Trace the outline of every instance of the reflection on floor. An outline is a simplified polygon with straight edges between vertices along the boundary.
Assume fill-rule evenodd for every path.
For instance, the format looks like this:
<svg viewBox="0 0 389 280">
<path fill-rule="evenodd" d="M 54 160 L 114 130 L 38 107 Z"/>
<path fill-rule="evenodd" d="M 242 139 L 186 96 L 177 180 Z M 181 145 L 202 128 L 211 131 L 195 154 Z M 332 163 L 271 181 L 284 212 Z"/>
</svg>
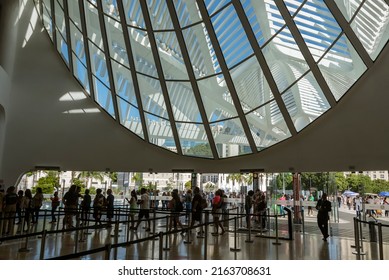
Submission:
<svg viewBox="0 0 389 280">
<path fill-rule="evenodd" d="M 295 228 L 293 240 L 266 238 L 259 233 L 253 232 L 250 236 L 247 231 L 238 230 L 235 235 L 233 224 L 229 224 L 226 234 L 215 236 L 211 235 L 214 226 L 209 226 L 207 238 L 198 238 L 195 232 L 188 234 L 182 234 L 178 232 L 165 236 L 160 240 L 157 236 L 143 242 L 115 248 L 110 250 L 109 259 L 119 259 L 154 260 L 163 259 L 178 260 L 182 259 L 189 260 L 244 260 L 248 259 L 281 260 L 348 260 L 367 259 L 372 260 L 380 258 L 378 243 L 366 241 L 362 243 L 363 247 L 360 255 L 356 253 L 354 238 L 347 237 L 331 236 L 326 243 L 319 234 L 304 232 Z M 103 247 L 107 244 L 115 244 L 138 239 L 147 238 L 154 235 L 140 226 L 137 232 L 129 229 L 125 224 L 120 226 L 117 236 L 115 232 L 115 227 L 94 229 L 90 229 L 86 232 L 76 231 L 49 234 L 43 239 L 40 235 L 22 239 L 4 240 L 0 246 L 0 259 L 28 260 L 47 259 Z M 78 256 L 74 259 L 107 259 L 104 250 L 84 256 Z M 383 242 L 384 259 L 389 259 L 389 243 Z M 164 229 L 166 225 L 162 223 L 157 225 L 156 232 L 160 229 Z M 38 223 L 37 228 L 42 225 Z"/>
</svg>

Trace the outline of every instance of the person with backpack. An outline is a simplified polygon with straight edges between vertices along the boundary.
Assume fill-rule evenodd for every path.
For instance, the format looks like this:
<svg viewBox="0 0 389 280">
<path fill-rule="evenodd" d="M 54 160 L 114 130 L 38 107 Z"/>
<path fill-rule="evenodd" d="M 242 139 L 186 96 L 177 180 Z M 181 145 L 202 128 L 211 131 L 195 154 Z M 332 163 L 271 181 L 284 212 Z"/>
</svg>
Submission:
<svg viewBox="0 0 389 280">
<path fill-rule="evenodd" d="M 215 195 L 212 201 L 212 212 L 214 223 L 214 227 L 215 231 L 211 234 L 213 235 L 217 235 L 219 234 L 218 230 L 220 226 L 221 231 L 220 235 L 223 235 L 225 232 L 225 230 L 220 220 L 220 216 L 222 213 L 222 207 L 223 203 L 222 194 L 221 190 L 217 190 L 215 193 Z"/>
</svg>

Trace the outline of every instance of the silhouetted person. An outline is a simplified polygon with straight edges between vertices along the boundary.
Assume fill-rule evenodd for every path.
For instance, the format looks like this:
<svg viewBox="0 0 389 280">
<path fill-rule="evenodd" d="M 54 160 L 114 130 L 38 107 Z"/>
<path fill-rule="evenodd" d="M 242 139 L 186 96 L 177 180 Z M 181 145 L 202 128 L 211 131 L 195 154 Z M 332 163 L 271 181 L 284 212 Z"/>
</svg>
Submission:
<svg viewBox="0 0 389 280">
<path fill-rule="evenodd" d="M 331 202 L 327 200 L 327 194 L 323 193 L 322 197 L 318 200 L 316 207 L 318 211 L 317 218 L 318 225 L 320 229 L 323 236 L 323 240 L 326 241 L 329 236 L 328 231 L 329 212 L 331 211 Z"/>
</svg>

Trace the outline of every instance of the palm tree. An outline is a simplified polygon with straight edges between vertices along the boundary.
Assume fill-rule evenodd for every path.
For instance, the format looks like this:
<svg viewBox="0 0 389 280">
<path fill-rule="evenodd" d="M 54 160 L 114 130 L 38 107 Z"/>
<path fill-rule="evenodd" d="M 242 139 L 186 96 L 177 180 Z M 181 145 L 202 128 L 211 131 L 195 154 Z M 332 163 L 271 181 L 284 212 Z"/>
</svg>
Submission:
<svg viewBox="0 0 389 280">
<path fill-rule="evenodd" d="M 132 179 L 135 183 L 135 186 L 139 187 L 142 186 L 143 182 L 143 175 L 144 174 L 140 173 L 137 172 L 133 174 Z"/>
<path fill-rule="evenodd" d="M 92 184 L 92 180 L 95 179 L 100 181 L 101 183 L 104 179 L 104 178 L 101 172 L 85 171 L 83 171 L 78 174 L 77 178 L 81 180 L 82 179 L 84 179 L 85 184 L 87 189 L 89 189 L 90 188 Z"/>
</svg>

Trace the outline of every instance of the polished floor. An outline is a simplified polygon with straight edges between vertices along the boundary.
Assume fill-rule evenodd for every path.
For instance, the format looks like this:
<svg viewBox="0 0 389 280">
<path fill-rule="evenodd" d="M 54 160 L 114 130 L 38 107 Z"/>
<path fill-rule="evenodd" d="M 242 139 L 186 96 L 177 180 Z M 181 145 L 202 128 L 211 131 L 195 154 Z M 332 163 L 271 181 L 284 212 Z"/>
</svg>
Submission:
<svg viewBox="0 0 389 280">
<path fill-rule="evenodd" d="M 209 225 L 206 237 L 197 237 L 195 232 L 183 234 L 179 231 L 171 234 L 162 235 L 166 228 L 165 218 L 158 220 L 151 232 L 145 231 L 145 222 L 141 224 L 137 231 L 130 230 L 125 223 L 108 228 L 104 227 L 79 231 L 55 232 L 57 224 L 46 224 L 47 235 L 39 234 L 27 237 L 18 236 L 1 238 L 0 259 L 17 260 L 28 260 L 49 259 L 64 256 L 63 259 L 82 259 L 155 260 L 161 259 L 180 260 L 312 260 L 365 260 L 389 259 L 389 230 L 385 226 L 382 243 L 370 239 L 368 226 L 361 225 L 362 239 L 359 254 L 356 250 L 352 219 L 353 213 L 346 210 L 340 212 L 339 223 L 331 223 L 331 237 L 325 242 L 317 229 L 315 217 L 306 217 L 303 225 L 293 225 L 293 239 L 288 241 L 285 227 L 286 219 L 280 218 L 276 236 L 274 226 L 265 231 L 253 230 L 249 232 L 235 224 L 233 220 L 225 224 L 227 230 L 225 234 L 215 236 L 211 234 L 214 230 L 213 225 Z M 34 226 L 37 233 L 42 232 L 43 220 Z M 388 222 L 389 218 L 382 218 L 383 225 Z M 157 232 L 161 232 L 162 237 L 158 236 Z M 89 250 L 88 254 L 82 253 Z M 124 244 L 128 242 L 133 244 Z"/>
</svg>

